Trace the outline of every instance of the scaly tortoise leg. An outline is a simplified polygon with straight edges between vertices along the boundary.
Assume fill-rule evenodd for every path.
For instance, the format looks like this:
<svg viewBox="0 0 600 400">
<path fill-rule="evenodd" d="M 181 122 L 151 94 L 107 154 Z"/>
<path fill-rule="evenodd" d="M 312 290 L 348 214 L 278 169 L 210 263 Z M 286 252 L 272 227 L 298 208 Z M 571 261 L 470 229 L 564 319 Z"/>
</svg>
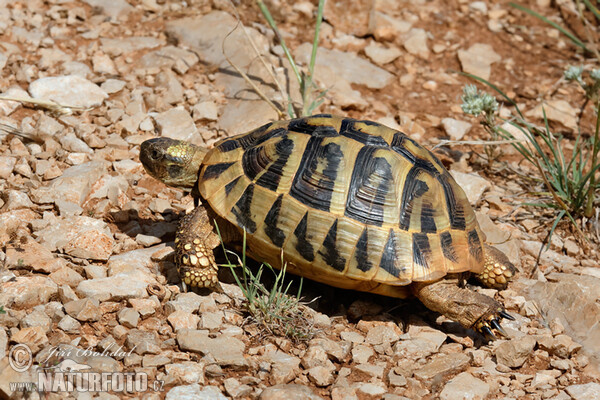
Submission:
<svg viewBox="0 0 600 400">
<path fill-rule="evenodd" d="M 484 247 L 484 268 L 482 272 L 474 276 L 486 287 L 501 290 L 506 288 L 510 279 L 515 276 L 516 270 L 515 266 L 510 262 L 504 253 L 492 246 L 486 244 Z"/>
<path fill-rule="evenodd" d="M 175 262 L 182 280 L 187 285 L 194 287 L 204 287 L 219 291 L 221 288 L 217 278 L 218 267 L 214 258 L 213 249 L 220 245 L 220 241 L 218 235 L 214 232 L 212 221 L 204 206 L 198 205 L 193 211 L 182 218 L 178 228 L 175 241 L 176 249 Z"/>
<path fill-rule="evenodd" d="M 429 309 L 438 312 L 468 328 L 474 329 L 488 338 L 495 339 L 494 331 L 503 336 L 508 336 L 500 324 L 501 318 L 515 319 L 506 312 L 501 304 L 489 297 L 471 290 L 459 287 L 458 280 L 449 278 L 430 283 L 413 283 L 416 297 Z"/>
</svg>

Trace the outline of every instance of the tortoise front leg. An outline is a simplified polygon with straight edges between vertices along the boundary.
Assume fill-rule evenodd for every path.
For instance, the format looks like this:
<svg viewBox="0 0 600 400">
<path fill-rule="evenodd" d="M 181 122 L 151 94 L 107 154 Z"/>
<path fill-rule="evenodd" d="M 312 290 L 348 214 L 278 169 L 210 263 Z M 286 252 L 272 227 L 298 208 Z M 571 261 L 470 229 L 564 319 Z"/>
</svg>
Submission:
<svg viewBox="0 0 600 400">
<path fill-rule="evenodd" d="M 424 305 L 431 310 L 438 312 L 468 328 L 474 329 L 488 338 L 495 338 L 494 332 L 507 336 L 500 324 L 501 318 L 515 319 L 504 311 L 504 307 L 492 298 L 465 288 L 459 287 L 457 279 L 443 279 L 432 283 L 413 283 L 415 290 L 415 294 Z"/>
<path fill-rule="evenodd" d="M 178 228 L 175 241 L 176 245 L 176 249 L 175 262 L 182 280 L 187 285 L 194 287 L 203 287 L 219 290 L 220 288 L 217 275 L 218 269 L 214 258 L 213 249 L 220 245 L 220 241 L 218 236 L 213 229 L 213 223 L 204 206 L 198 205 L 193 211 L 182 218 Z"/>
</svg>

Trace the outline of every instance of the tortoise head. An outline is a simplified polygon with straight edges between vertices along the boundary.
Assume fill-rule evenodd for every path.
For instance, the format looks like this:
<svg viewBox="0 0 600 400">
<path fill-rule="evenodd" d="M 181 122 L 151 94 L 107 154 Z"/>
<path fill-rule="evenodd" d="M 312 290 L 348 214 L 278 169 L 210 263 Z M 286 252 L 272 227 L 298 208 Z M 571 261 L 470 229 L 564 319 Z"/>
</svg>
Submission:
<svg viewBox="0 0 600 400">
<path fill-rule="evenodd" d="M 165 137 L 161 137 L 144 141 L 141 146 L 139 158 L 148 174 L 169 186 L 184 189 L 188 189 L 193 188 L 197 181 L 202 161 L 207 151 L 206 149 L 192 144 L 188 142 Z"/>
</svg>

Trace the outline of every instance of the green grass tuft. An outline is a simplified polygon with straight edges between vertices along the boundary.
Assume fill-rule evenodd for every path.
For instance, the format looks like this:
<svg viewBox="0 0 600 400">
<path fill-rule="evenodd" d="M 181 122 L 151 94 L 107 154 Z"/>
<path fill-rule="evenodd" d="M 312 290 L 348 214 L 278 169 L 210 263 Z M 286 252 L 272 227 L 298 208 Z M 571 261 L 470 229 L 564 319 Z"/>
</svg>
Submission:
<svg viewBox="0 0 600 400">
<path fill-rule="evenodd" d="M 587 240 L 576 220 L 583 217 L 590 218 L 600 209 L 600 184 L 595 176 L 600 168 L 598 153 L 600 149 L 599 133 L 600 129 L 600 120 L 598 116 L 600 109 L 597 92 L 593 95 L 596 105 L 596 125 L 594 135 L 587 139 L 579 132 L 570 156 L 565 150 L 562 136 L 552 133 L 544 110 L 544 127 L 540 128 L 527 121 L 516 103 L 497 87 L 484 79 L 470 74 L 464 74 L 481 82 L 495 91 L 514 106 L 518 115 L 509 121 L 498 116 L 495 108 L 489 105 L 494 103 L 482 98 L 489 94 L 481 92 L 473 93 L 474 89 L 469 86 L 464 89 L 463 108 L 466 112 L 476 116 L 483 114 L 481 122 L 485 130 L 495 137 L 499 136 L 505 139 L 511 140 L 511 145 L 529 162 L 536 167 L 540 175 L 537 180 L 544 184 L 546 192 L 540 193 L 545 196 L 539 203 L 528 204 L 545 208 L 555 209 L 557 214 L 548 236 L 548 243 L 558 223 L 566 216 L 583 239 Z M 515 136 L 501 127 L 499 121 L 508 123 L 520 131 L 527 140 L 514 142 Z M 478 104 L 487 104 L 489 107 L 477 107 Z M 569 69 L 568 74 L 572 75 L 576 71 Z M 593 85 L 598 91 L 598 86 Z M 471 111 L 481 111 L 476 113 Z"/>
<path fill-rule="evenodd" d="M 276 270 L 268 264 L 261 264 L 256 274 L 246 265 L 246 235 L 244 231 L 242 254 L 241 258 L 234 252 L 227 250 L 223 247 L 227 263 L 220 266 L 230 268 L 238 286 L 242 291 L 246 300 L 244 306 L 251 320 L 265 334 L 285 337 L 295 341 L 302 341 L 311 339 L 314 334 L 310 315 L 306 306 L 301 301 L 302 277 L 298 291 L 295 296 L 288 293 L 293 282 L 286 280 L 286 264 L 282 263 L 282 270 Z M 275 279 L 271 289 L 267 289 L 261 281 L 264 270 L 272 271 Z M 239 262 L 233 264 L 229 259 L 228 254 L 234 256 Z M 217 233 L 221 236 L 217 225 Z"/>
<path fill-rule="evenodd" d="M 269 10 L 262 0 L 257 0 L 257 4 L 261 12 L 271 28 L 282 47 L 285 55 L 299 84 L 302 103 L 301 107 L 294 107 L 291 97 L 288 93 L 288 107 L 287 112 L 290 118 L 312 115 L 315 109 L 320 106 L 323 102 L 327 90 L 319 90 L 316 85 L 314 79 L 314 69 L 316 61 L 321 23 L 323 19 L 323 11 L 325 0 L 319 0 L 315 30 L 310 61 L 307 73 L 301 72 L 294 59 Z"/>
</svg>

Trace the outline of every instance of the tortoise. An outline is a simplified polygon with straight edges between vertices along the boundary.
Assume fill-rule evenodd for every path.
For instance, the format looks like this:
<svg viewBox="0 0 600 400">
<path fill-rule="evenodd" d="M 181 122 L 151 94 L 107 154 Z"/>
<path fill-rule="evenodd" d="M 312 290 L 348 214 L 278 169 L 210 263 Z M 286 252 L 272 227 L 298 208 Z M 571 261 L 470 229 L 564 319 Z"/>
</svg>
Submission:
<svg viewBox="0 0 600 400">
<path fill-rule="evenodd" d="M 182 219 L 176 234 L 176 264 L 183 282 L 193 287 L 218 287 L 217 265 L 212 251 L 221 243 L 213 225 L 217 224 L 223 243 L 239 242 L 246 231 L 248 253 L 254 259 L 281 269 L 282 261 L 292 273 L 333 286 L 401 298 L 415 296 L 427 307 L 492 339 L 495 333 L 507 335 L 500 324 L 501 318 L 513 319 L 496 300 L 464 287 L 465 274 L 473 274 L 486 287 L 504 289 L 517 270 L 501 251 L 485 243 L 485 237 L 464 192 L 436 156 L 403 133 L 375 122 L 322 114 L 309 117 L 269 123 L 250 132 L 221 140 L 210 150 L 187 142 L 161 137 L 142 142 L 139 158 L 150 175 L 168 185 L 190 191 L 198 206 Z"/>
</svg>

